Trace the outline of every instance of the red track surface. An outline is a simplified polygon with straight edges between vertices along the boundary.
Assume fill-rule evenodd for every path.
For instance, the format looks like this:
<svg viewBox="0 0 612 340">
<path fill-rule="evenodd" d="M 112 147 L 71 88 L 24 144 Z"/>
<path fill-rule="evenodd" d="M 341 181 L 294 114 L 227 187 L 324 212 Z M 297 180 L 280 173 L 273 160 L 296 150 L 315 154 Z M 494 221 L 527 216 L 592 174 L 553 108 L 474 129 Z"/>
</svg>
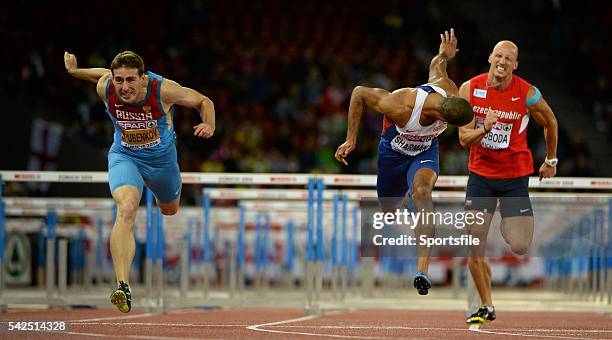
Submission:
<svg viewBox="0 0 612 340">
<path fill-rule="evenodd" d="M 508 312 L 498 311 L 498 320 L 482 327 L 481 332 L 468 331 L 463 321 L 463 312 L 437 311 L 369 310 L 331 312 L 321 316 L 305 316 L 303 309 L 257 308 L 213 310 L 173 310 L 164 315 L 143 314 L 137 309 L 126 315 L 111 309 L 87 310 L 11 310 L 0 315 L 0 338 L 38 339 L 89 338 L 183 339 L 202 338 L 301 338 L 305 339 L 320 338 L 454 338 L 515 338 L 520 337 L 558 339 L 575 338 L 612 339 L 612 319 L 608 316 L 592 313 L 560 312 Z M 49 320 L 66 321 L 67 333 L 56 332 L 8 331 L 8 321 L 38 321 Z"/>
</svg>

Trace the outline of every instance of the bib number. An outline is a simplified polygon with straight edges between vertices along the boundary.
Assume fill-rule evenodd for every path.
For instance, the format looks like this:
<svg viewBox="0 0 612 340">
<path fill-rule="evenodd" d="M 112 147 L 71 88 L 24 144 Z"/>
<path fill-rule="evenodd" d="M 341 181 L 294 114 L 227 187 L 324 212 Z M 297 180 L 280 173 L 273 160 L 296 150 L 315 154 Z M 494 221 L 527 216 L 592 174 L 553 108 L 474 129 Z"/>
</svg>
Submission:
<svg viewBox="0 0 612 340">
<path fill-rule="evenodd" d="M 155 122 L 149 122 L 149 127 L 145 129 L 122 129 L 121 134 L 121 142 L 122 146 L 126 147 L 133 150 L 138 150 L 153 147 L 161 143 L 160 137 L 157 125 Z"/>
<path fill-rule="evenodd" d="M 496 122 L 493 126 L 490 132 L 485 135 L 481 141 L 481 146 L 484 148 L 494 150 L 502 150 L 508 148 L 510 141 L 513 123 L 508 123 Z M 481 120 L 480 126 L 484 125 L 484 120 Z"/>
<path fill-rule="evenodd" d="M 390 144 L 392 149 L 402 154 L 411 156 L 415 156 L 424 151 L 430 148 L 433 137 L 431 136 L 421 136 L 405 135 L 400 134 L 393 138 Z"/>
</svg>

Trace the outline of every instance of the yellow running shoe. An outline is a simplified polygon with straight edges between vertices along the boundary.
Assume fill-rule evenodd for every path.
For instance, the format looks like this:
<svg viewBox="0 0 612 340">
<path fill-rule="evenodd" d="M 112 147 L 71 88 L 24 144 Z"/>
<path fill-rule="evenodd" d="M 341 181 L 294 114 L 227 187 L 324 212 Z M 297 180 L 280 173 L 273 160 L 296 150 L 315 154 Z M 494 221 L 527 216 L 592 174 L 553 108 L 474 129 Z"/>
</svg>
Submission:
<svg viewBox="0 0 612 340">
<path fill-rule="evenodd" d="M 120 281 L 119 286 L 111 293 L 110 298 L 111 303 L 117 307 L 121 312 L 126 313 L 130 312 L 131 308 L 131 291 L 128 285 L 122 281 Z"/>
</svg>

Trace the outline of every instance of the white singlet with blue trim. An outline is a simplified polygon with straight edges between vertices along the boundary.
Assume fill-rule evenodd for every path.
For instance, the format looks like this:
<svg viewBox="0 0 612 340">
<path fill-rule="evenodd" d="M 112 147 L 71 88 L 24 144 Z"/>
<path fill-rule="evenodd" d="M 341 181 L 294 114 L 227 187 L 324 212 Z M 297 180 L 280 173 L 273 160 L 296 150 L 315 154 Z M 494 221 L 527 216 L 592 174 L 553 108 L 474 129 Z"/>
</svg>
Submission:
<svg viewBox="0 0 612 340">
<path fill-rule="evenodd" d="M 432 125 L 424 126 L 420 125 L 420 118 L 426 97 L 431 93 L 437 92 L 444 97 L 447 97 L 446 92 L 440 87 L 432 85 L 423 85 L 417 87 L 417 93 L 410 120 L 402 127 L 395 125 L 398 134 L 391 140 L 390 144 L 393 150 L 405 155 L 415 156 L 431 147 L 432 141 L 446 129 L 447 123 L 440 120 L 435 121 Z"/>
</svg>

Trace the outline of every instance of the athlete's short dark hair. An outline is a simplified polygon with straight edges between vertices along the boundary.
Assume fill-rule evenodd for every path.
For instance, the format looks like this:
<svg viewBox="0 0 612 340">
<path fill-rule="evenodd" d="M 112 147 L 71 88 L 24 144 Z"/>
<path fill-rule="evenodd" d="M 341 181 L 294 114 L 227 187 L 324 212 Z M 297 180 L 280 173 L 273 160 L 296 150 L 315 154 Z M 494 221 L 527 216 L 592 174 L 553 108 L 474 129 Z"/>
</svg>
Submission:
<svg viewBox="0 0 612 340">
<path fill-rule="evenodd" d="M 123 67 L 130 68 L 136 68 L 138 71 L 138 75 L 141 76 L 144 72 L 144 64 L 143 60 L 139 55 L 132 51 L 123 51 L 116 55 L 110 65 L 111 72 L 116 69 Z"/>
<path fill-rule="evenodd" d="M 471 122 L 473 118 L 473 114 L 472 109 L 470 103 L 466 100 L 462 98 L 458 97 L 448 97 L 443 100 L 439 110 L 440 112 L 448 123 L 454 125 L 459 126 L 463 126 Z"/>
</svg>

